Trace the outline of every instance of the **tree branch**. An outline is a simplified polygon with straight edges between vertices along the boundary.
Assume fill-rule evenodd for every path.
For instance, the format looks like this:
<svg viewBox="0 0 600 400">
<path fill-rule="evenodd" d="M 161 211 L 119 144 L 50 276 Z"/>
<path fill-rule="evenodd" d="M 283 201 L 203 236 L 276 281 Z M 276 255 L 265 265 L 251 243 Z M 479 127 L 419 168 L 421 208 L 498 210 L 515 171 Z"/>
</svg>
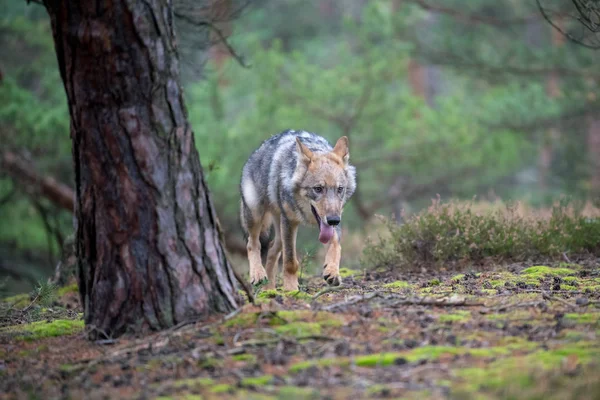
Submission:
<svg viewBox="0 0 600 400">
<path fill-rule="evenodd" d="M 565 37 L 572 42 L 584 47 L 595 50 L 600 49 L 600 44 L 588 44 L 567 32 L 554 22 L 546 10 L 542 6 L 540 0 L 536 0 L 537 7 L 543 17 L 551 26 Z M 590 17 L 583 12 L 578 0 L 572 0 L 573 4 L 580 15 L 578 21 L 585 27 L 593 33 L 596 34 L 600 31 L 600 27 L 595 21 L 591 21 Z M 597 8 L 595 11 L 597 18 L 599 10 Z M 586 2 L 586 4 L 590 2 Z"/>
<path fill-rule="evenodd" d="M 9 151 L 4 151 L 0 160 L 0 167 L 10 175 L 16 183 L 21 184 L 28 192 L 42 195 L 61 208 L 71 212 L 74 212 L 74 202 L 75 196 L 73 190 L 69 187 L 57 181 L 52 177 L 39 175 L 27 162 L 17 155 Z"/>
<path fill-rule="evenodd" d="M 193 25 L 210 28 L 217 36 L 220 42 L 224 45 L 231 56 L 244 68 L 250 68 L 250 65 L 246 63 L 243 57 L 235 51 L 235 49 L 231 46 L 222 30 L 212 22 L 204 20 L 195 20 L 189 16 L 176 11 L 173 13 L 176 17 Z"/>
<path fill-rule="evenodd" d="M 503 27 L 509 25 L 524 24 L 536 20 L 539 16 L 536 14 L 531 14 L 523 17 L 519 17 L 511 19 L 501 19 L 480 14 L 468 13 L 463 12 L 457 9 L 431 4 L 424 0 L 407 0 L 409 2 L 417 5 L 423 9 L 434 13 L 447 15 L 463 22 L 489 25 L 497 27 Z"/>
</svg>

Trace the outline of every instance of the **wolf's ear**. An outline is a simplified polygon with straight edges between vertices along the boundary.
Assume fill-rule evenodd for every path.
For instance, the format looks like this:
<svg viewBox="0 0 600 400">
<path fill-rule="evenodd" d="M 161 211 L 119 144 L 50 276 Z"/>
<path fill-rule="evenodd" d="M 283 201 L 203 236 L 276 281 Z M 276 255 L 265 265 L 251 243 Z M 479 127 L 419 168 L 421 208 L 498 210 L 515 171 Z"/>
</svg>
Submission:
<svg viewBox="0 0 600 400">
<path fill-rule="evenodd" d="M 347 137 L 345 136 L 341 136 L 337 141 L 335 147 L 334 147 L 332 152 L 339 156 L 341 158 L 342 158 L 345 164 L 348 164 L 349 158 L 349 142 Z"/>
<path fill-rule="evenodd" d="M 308 164 L 310 163 L 313 157 L 313 153 L 312 152 L 307 146 L 302 143 L 298 137 L 296 137 L 296 145 L 297 151 L 302 161 Z"/>
</svg>

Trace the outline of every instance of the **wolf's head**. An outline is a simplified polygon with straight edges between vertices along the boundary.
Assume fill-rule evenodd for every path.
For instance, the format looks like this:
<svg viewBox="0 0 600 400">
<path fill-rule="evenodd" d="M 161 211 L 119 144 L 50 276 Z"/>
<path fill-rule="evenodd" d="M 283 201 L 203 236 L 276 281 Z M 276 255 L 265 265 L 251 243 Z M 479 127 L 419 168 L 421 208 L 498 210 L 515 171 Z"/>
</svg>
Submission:
<svg viewBox="0 0 600 400">
<path fill-rule="evenodd" d="M 348 197 L 353 193 L 355 184 L 353 173 L 354 169 L 348 165 L 349 157 L 348 138 L 344 136 L 339 139 L 331 152 L 321 153 L 312 151 L 296 137 L 296 144 L 298 155 L 298 163 L 295 175 L 300 195 L 307 200 L 320 230 L 319 239 L 322 243 L 328 243 L 334 235 L 334 227 L 340 224 L 343 206 Z"/>
</svg>

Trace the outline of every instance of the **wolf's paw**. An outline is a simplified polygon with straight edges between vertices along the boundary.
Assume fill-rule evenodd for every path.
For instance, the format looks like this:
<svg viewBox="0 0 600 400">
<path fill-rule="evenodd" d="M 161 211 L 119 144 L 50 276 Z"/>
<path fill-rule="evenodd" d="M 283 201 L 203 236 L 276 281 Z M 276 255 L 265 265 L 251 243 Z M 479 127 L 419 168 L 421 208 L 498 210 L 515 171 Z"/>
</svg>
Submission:
<svg viewBox="0 0 600 400">
<path fill-rule="evenodd" d="M 262 287 L 268 284 L 269 282 L 267 277 L 263 277 L 263 278 L 256 280 L 252 280 L 251 283 L 255 289 L 261 288 Z"/>
<path fill-rule="evenodd" d="M 339 275 L 335 275 L 325 274 L 324 276 L 323 274 L 323 278 L 327 283 L 328 285 L 333 286 L 340 286 L 342 281 L 340 276 Z"/>
<path fill-rule="evenodd" d="M 298 277 L 294 274 L 290 274 L 284 273 L 283 278 L 283 289 L 286 291 L 297 291 L 299 288 L 298 281 Z"/>
<path fill-rule="evenodd" d="M 328 268 L 328 264 L 323 265 L 323 278 L 327 283 L 328 285 L 333 286 L 340 286 L 342 282 L 342 278 L 339 274 L 339 268 Z"/>
</svg>

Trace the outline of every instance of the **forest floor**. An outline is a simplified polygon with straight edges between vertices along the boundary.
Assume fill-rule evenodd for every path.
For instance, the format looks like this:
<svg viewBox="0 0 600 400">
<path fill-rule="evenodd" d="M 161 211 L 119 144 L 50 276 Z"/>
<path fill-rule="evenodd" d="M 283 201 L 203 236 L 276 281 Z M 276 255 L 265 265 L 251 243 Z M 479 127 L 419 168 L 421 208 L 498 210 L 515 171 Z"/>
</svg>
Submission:
<svg viewBox="0 0 600 400">
<path fill-rule="evenodd" d="M 122 338 L 97 344 L 86 340 L 75 285 L 59 290 L 59 298 L 51 307 L 28 307 L 32 300 L 26 295 L 5 299 L 0 331 L 0 398 L 56 398 L 299 399 L 398 398 L 416 399 L 481 398 L 600 399 L 600 267 L 597 258 L 576 263 L 536 264 L 512 264 L 458 274 L 449 272 L 423 273 L 343 270 L 344 285 L 337 290 L 328 292 L 320 276 L 303 279 L 303 291 L 294 293 L 263 291 L 258 293 L 255 305 L 249 303 L 235 313 L 200 324 L 190 324 L 142 338 Z"/>
</svg>

